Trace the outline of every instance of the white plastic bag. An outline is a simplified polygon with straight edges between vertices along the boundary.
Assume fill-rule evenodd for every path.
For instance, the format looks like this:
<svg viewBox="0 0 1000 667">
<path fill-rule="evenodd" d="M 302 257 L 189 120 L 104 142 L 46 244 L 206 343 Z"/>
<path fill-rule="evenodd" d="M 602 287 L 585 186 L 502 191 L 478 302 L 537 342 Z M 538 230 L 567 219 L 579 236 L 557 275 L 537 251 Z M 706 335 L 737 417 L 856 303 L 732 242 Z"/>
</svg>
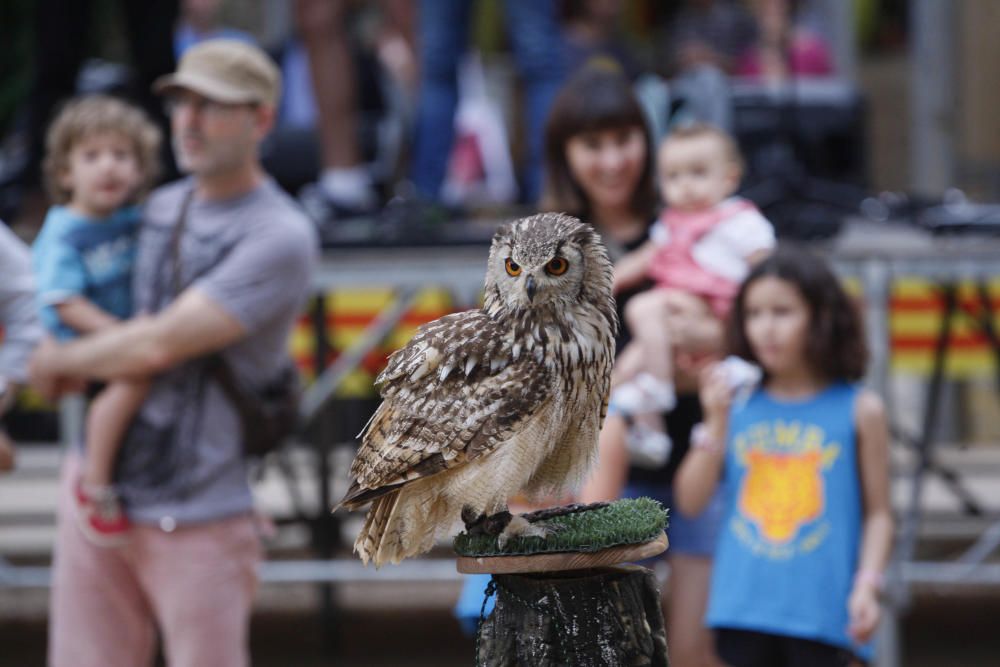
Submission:
<svg viewBox="0 0 1000 667">
<path fill-rule="evenodd" d="M 455 117 L 455 136 L 442 193 L 443 200 L 450 205 L 465 205 L 510 203 L 517 199 L 517 187 L 503 119 L 496 105 L 487 95 L 483 64 L 478 54 L 470 54 L 463 60 L 459 70 L 459 102 Z"/>
</svg>

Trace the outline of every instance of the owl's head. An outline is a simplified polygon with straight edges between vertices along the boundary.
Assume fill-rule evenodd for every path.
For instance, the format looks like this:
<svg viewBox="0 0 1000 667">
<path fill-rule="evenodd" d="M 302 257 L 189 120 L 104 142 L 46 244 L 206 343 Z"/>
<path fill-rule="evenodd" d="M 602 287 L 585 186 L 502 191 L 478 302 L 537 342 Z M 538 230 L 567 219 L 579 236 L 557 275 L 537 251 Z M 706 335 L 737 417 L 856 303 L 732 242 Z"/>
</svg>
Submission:
<svg viewBox="0 0 1000 667">
<path fill-rule="evenodd" d="M 592 227 L 569 215 L 558 213 L 543 213 L 514 221 L 501 227 L 492 240 L 485 286 L 485 310 L 492 316 L 568 307 L 580 303 L 590 303 L 599 310 L 614 313 L 612 293 L 612 268 L 606 248 Z"/>
</svg>

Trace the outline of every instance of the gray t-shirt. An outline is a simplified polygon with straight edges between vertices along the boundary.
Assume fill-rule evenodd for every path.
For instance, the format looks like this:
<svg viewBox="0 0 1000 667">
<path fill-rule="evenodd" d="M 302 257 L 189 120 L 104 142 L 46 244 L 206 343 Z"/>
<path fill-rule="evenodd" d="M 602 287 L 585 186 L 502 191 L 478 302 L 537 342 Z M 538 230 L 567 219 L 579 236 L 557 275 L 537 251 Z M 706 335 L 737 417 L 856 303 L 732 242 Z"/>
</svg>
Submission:
<svg viewBox="0 0 1000 667">
<path fill-rule="evenodd" d="M 190 201 L 180 246 L 181 277 L 178 285 L 197 289 L 242 323 L 249 335 L 223 352 L 238 381 L 246 387 L 264 387 L 289 363 L 288 335 L 308 293 L 319 250 L 313 225 L 290 199 L 269 179 L 252 192 L 226 201 Z M 240 424 L 234 408 L 206 368 L 204 359 L 194 359 L 158 376 L 121 449 L 115 479 L 134 522 L 189 523 L 217 519 L 249 511 L 253 506 L 242 449 Z M 136 312 L 158 313 L 175 298 L 171 243 L 182 203 L 194 184 L 188 179 L 157 189 L 148 200 L 140 237 L 132 287 Z"/>
</svg>

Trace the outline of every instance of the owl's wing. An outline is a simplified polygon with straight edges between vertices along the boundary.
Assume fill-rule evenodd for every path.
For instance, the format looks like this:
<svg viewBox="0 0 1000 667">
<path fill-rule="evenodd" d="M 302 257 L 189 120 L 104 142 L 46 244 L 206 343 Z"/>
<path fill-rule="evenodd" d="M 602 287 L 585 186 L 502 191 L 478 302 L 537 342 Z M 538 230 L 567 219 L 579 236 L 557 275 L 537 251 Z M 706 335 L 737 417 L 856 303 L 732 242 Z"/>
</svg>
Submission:
<svg viewBox="0 0 1000 667">
<path fill-rule="evenodd" d="M 362 443 L 351 470 L 354 482 L 341 504 L 356 507 L 405 483 L 461 465 L 491 451 L 518 431 L 520 425 L 545 405 L 550 397 L 551 374 L 529 351 L 507 349 L 503 344 L 504 334 L 482 311 L 468 311 L 447 316 L 423 326 L 407 345 L 393 354 L 376 382 L 384 399 L 362 434 Z"/>
</svg>

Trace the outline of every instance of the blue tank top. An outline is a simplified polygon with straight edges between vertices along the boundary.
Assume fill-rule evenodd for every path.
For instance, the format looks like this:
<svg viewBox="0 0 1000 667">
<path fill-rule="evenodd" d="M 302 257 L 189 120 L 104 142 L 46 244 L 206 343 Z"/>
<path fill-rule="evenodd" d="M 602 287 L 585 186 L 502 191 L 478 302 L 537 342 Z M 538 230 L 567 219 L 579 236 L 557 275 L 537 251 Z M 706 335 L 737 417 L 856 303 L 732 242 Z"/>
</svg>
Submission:
<svg viewBox="0 0 1000 667">
<path fill-rule="evenodd" d="M 727 508 L 713 566 L 712 582 L 706 622 L 709 626 L 749 630 L 813 640 L 845 648 L 867 658 L 871 648 L 854 645 L 847 634 L 849 618 L 846 607 L 856 569 L 863 517 L 861 489 L 857 471 L 854 408 L 857 386 L 836 382 L 810 398 L 799 401 L 778 400 L 759 388 L 744 405 L 733 408 L 722 485 Z"/>
</svg>

